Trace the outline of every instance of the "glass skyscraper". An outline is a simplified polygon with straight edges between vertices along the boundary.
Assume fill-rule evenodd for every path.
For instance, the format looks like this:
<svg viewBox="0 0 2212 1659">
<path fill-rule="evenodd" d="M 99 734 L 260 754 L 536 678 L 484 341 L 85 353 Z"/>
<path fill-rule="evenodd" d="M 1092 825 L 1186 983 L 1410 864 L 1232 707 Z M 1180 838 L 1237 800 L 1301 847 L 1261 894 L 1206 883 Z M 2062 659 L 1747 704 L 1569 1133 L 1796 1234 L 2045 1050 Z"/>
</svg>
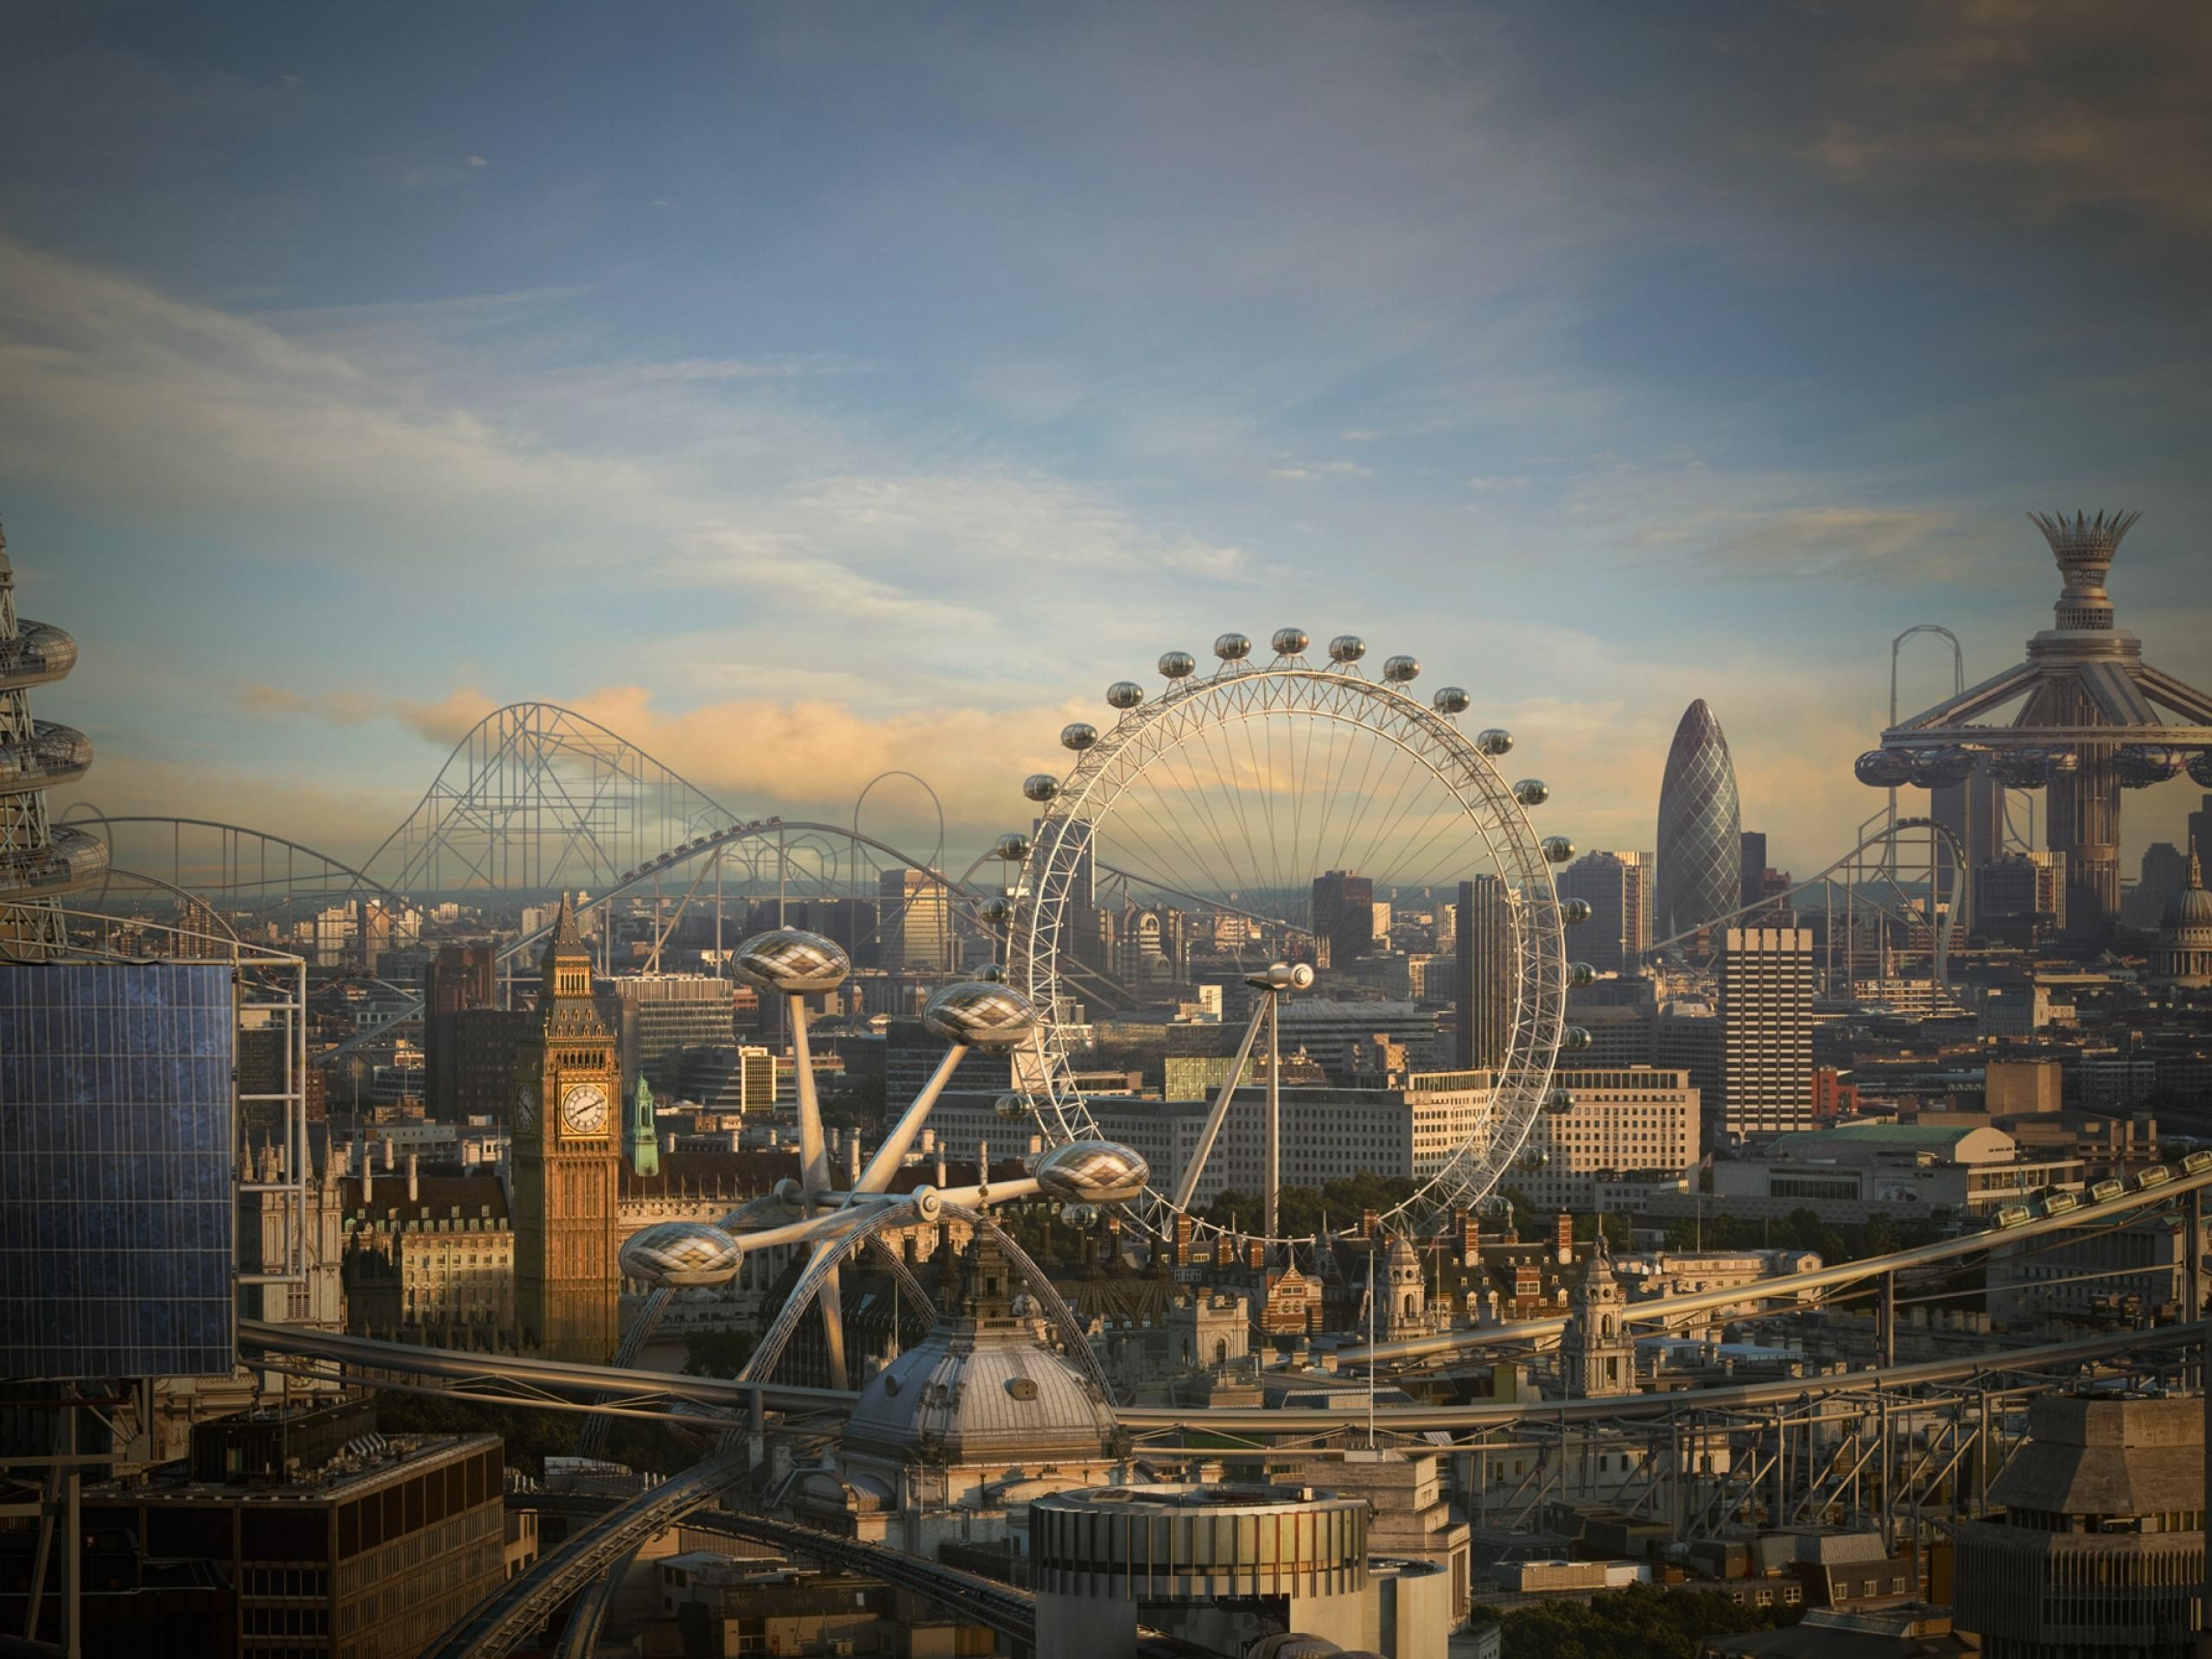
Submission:
<svg viewBox="0 0 2212 1659">
<path fill-rule="evenodd" d="M 1722 730 L 1706 702 L 1701 698 L 1690 704 L 1677 727 L 1663 773 L 1657 818 L 1657 893 L 1654 941 L 1673 938 L 1734 912 L 1742 903 L 1740 809 L 1732 758 Z"/>
</svg>

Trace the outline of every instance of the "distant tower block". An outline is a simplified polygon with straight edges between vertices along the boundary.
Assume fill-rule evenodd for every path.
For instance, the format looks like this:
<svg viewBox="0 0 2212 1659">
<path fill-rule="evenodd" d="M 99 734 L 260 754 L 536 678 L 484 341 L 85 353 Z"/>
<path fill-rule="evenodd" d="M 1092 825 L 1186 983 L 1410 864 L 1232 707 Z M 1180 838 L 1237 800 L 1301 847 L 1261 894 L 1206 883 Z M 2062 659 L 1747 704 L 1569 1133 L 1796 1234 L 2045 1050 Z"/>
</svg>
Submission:
<svg viewBox="0 0 2212 1659">
<path fill-rule="evenodd" d="M 1731 753 L 1719 722 L 1701 697 L 1689 704 L 1677 726 L 1662 776 L 1657 823 L 1657 890 L 1655 938 L 1675 938 L 1735 912 L 1742 902 L 1740 805 Z"/>
<path fill-rule="evenodd" d="M 2067 930 L 2090 939 L 2108 933 L 2119 913 L 2120 791 L 2162 783 L 2187 770 L 2196 781 L 2212 785 L 2212 696 L 2145 663 L 2138 636 L 2117 627 L 2105 581 L 2120 542 L 2140 515 L 2131 512 L 2100 512 L 2093 518 L 2079 512 L 2073 516 L 2031 514 L 2048 542 L 2063 580 L 2052 624 L 2027 642 L 2027 660 L 1884 732 L 1881 749 L 1859 757 L 1856 771 L 1863 782 L 1885 788 L 1908 782 L 1930 786 L 1956 783 L 1983 766 L 2006 788 L 2047 788 L 2049 849 L 2065 856 Z"/>
<path fill-rule="evenodd" d="M 50 625 L 18 619 L 4 535 L 0 533 L 0 957 L 37 957 L 64 942 L 60 898 L 99 880 L 107 869 L 107 846 L 86 830 L 50 823 L 45 791 L 80 780 L 91 764 L 92 746 L 84 734 L 63 725 L 32 719 L 28 690 L 65 678 L 75 663 L 78 650 L 71 635 Z"/>
</svg>

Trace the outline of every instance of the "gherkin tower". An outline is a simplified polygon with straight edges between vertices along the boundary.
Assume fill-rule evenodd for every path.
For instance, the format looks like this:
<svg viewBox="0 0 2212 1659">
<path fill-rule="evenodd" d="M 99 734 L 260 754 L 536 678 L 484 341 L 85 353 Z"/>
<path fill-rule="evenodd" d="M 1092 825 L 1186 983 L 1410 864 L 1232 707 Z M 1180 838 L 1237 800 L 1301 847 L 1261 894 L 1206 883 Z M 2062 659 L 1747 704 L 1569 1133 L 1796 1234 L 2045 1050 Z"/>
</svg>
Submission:
<svg viewBox="0 0 2212 1659">
<path fill-rule="evenodd" d="M 1676 728 L 1662 778 L 1657 820 L 1655 939 L 1670 938 L 1703 925 L 1741 907 L 1740 810 L 1732 759 L 1723 731 L 1703 699 L 1691 702 Z"/>
</svg>

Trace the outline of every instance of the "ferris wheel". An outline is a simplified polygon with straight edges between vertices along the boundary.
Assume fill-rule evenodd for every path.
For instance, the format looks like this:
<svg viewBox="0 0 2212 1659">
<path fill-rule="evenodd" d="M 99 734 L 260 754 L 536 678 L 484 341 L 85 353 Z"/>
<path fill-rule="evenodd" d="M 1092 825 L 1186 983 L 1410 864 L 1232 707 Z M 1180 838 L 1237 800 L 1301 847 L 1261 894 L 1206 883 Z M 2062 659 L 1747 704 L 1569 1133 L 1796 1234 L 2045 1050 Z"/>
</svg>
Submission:
<svg viewBox="0 0 2212 1659">
<path fill-rule="evenodd" d="M 1549 795 L 1540 779 L 1507 780 L 1497 764 L 1514 746 L 1505 730 L 1461 731 L 1469 694 L 1449 685 L 1426 700 L 1411 690 L 1421 667 L 1411 656 L 1392 656 L 1370 677 L 1363 640 L 1343 634 L 1311 657 L 1307 633 L 1288 627 L 1274 633 L 1272 660 L 1255 661 L 1251 640 L 1233 632 L 1214 641 L 1211 672 L 1185 651 L 1160 658 L 1160 692 L 1125 679 L 1107 689 L 1112 725 L 1072 722 L 1059 735 L 1074 759 L 1065 775 L 1033 774 L 1022 788 L 1038 814 L 1030 830 L 1001 836 L 996 851 L 1019 874 L 984 913 L 1007 926 L 1007 981 L 1030 997 L 1042 1015 L 1036 1053 L 1025 1057 L 1006 1109 L 1032 1114 L 1047 1139 L 1063 1142 L 1105 1139 L 1083 1084 L 1091 1015 L 1146 1000 L 1149 987 L 1188 982 L 1195 963 L 1255 988 L 1255 1013 L 1194 1158 L 1210 1154 L 1265 1013 L 1272 1045 L 1293 990 L 1336 1001 L 1446 1001 L 1451 990 L 1408 982 L 1418 965 L 1450 975 L 1451 947 L 1418 961 L 1443 931 L 1440 909 L 1473 880 L 1484 907 L 1495 1005 L 1487 1014 L 1491 1086 L 1460 1115 L 1452 1144 L 1414 1160 L 1418 1191 L 1389 1217 L 1404 1227 L 1491 1198 L 1515 1162 L 1540 1111 L 1569 1103 L 1551 1086 L 1557 1053 L 1590 1040 L 1564 1020 L 1567 987 L 1592 976 L 1567 961 L 1562 923 L 1587 916 L 1587 906 L 1558 899 L 1548 867 L 1574 856 L 1565 836 L 1540 836 L 1528 815 Z M 1173 1184 L 1156 1183 L 1128 1207 L 1159 1232 L 1192 1211 L 1198 1172 L 1186 1165 Z M 1280 1058 L 1267 1068 L 1268 1243 L 1304 1243 L 1274 1233 Z M 1376 919 L 1410 912 L 1399 951 Z"/>
</svg>

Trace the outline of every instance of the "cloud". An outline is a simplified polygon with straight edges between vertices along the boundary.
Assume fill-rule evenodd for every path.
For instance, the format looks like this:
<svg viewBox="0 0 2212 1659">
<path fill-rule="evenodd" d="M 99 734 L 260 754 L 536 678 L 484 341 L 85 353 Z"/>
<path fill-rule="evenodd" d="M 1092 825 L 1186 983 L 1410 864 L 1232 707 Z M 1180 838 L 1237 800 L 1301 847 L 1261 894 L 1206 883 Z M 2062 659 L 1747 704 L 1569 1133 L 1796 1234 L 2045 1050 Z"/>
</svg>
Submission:
<svg viewBox="0 0 2212 1659">
<path fill-rule="evenodd" d="M 359 725 L 380 717 L 391 711 L 385 701 L 364 691 L 338 690 L 306 694 L 285 687 L 247 682 L 232 688 L 236 704 L 251 715 L 262 718 L 282 719 L 308 718 L 339 725 Z"/>
<path fill-rule="evenodd" d="M 1484 475 L 1471 477 L 1465 482 L 1470 490 L 1478 493 L 1486 493 L 1525 487 L 1531 482 L 1529 475 L 1524 474 L 1510 475 Z"/>
<path fill-rule="evenodd" d="M 2044 223 L 2086 207 L 2118 207 L 2196 238 L 2212 234 L 2212 111 L 2203 91 L 2212 81 L 2212 10 L 2193 4 L 2114 7 L 2086 0 L 1980 0 L 1967 5 L 1888 7 L 1884 28 L 1834 54 L 1839 82 L 1823 101 L 1834 109 L 1803 153 L 1826 174 L 1861 188 L 1946 189 L 1972 180 L 1981 195 L 2027 220 Z"/>
<path fill-rule="evenodd" d="M 1323 478 L 1347 478 L 1365 479 L 1372 476 L 1372 467 L 1344 459 L 1283 466 L 1270 469 L 1270 477 L 1288 480 L 1306 480 Z"/>
</svg>

